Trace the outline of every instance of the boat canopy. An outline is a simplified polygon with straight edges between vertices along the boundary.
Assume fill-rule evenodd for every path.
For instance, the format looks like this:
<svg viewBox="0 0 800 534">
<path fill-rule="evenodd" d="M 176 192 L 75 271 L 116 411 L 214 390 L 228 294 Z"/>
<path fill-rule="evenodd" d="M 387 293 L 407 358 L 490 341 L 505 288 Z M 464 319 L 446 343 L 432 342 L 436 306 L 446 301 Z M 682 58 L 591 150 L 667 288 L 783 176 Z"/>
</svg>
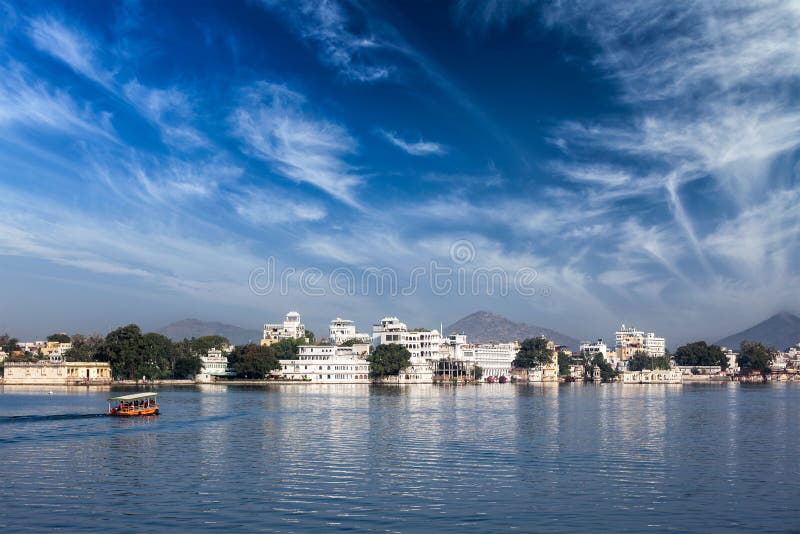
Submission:
<svg viewBox="0 0 800 534">
<path fill-rule="evenodd" d="M 152 392 L 148 392 L 144 393 L 138 393 L 109 398 L 108 401 L 130 401 L 156 397 L 158 393 Z"/>
</svg>

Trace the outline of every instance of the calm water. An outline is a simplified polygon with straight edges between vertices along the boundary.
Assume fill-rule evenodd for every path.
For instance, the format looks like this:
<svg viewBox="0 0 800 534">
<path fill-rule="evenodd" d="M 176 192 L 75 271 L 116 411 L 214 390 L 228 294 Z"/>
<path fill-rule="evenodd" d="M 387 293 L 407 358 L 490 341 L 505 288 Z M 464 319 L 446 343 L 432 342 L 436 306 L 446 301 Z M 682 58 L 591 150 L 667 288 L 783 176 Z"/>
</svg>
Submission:
<svg viewBox="0 0 800 534">
<path fill-rule="evenodd" d="M 212 528 L 296 532 L 312 530 L 436 531 L 619 531 L 800 530 L 800 387 L 793 385 L 645 386 L 591 385 L 513 386 L 509 384 L 466 387 L 275 386 L 255 389 L 215 387 L 160 389 L 163 416 L 156 418 L 129 420 L 92 415 L 105 410 L 108 390 L 0 388 L 0 530 L 62 528 L 89 531 L 117 531 Z"/>
</svg>

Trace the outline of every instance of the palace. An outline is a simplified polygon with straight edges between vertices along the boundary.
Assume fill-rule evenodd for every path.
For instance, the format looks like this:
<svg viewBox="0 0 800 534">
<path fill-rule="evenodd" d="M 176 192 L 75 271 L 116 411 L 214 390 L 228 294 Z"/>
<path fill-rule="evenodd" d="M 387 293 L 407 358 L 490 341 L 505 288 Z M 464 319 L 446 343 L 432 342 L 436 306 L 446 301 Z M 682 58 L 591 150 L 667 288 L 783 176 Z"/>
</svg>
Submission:
<svg viewBox="0 0 800 534">
<path fill-rule="evenodd" d="M 104 362 L 65 362 L 60 359 L 34 361 L 32 362 L 16 362 L 6 361 L 4 365 L 4 377 L 3 384 L 8 385 L 87 385 L 110 384 L 112 379 L 110 363 Z"/>
</svg>

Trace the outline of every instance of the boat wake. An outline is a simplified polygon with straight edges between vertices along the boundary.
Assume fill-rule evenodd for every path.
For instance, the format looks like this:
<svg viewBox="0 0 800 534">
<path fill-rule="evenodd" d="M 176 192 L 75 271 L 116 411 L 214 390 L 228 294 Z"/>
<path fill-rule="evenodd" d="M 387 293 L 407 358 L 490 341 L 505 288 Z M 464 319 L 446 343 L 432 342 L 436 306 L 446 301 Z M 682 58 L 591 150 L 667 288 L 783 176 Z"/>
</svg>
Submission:
<svg viewBox="0 0 800 534">
<path fill-rule="evenodd" d="M 102 413 L 94 413 L 92 414 L 63 414 L 41 415 L 0 416 L 0 425 L 5 424 L 23 423 L 52 421 L 82 419 L 94 418 L 106 416 L 108 414 Z"/>
</svg>

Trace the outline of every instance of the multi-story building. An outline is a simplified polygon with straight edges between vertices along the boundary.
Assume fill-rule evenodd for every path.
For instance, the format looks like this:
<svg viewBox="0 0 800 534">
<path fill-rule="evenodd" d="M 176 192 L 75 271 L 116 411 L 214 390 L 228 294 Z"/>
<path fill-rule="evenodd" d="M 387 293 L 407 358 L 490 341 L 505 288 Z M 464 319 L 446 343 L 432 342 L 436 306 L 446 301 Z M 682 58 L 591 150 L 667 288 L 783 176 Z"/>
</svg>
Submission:
<svg viewBox="0 0 800 534">
<path fill-rule="evenodd" d="M 384 317 L 380 323 L 373 326 L 373 342 L 376 346 L 383 344 L 399 344 L 406 348 L 411 354 L 411 366 L 403 370 L 397 378 L 397 382 L 431 382 L 433 378 L 433 370 L 437 362 L 448 354 L 446 344 L 438 330 L 410 330 L 396 317 Z"/>
<path fill-rule="evenodd" d="M 301 322 L 301 315 L 297 312 L 291 311 L 286 314 L 283 323 L 268 323 L 264 325 L 263 336 L 261 341 L 261 345 L 272 345 L 284 339 L 305 339 L 307 342 L 305 327 Z"/>
<path fill-rule="evenodd" d="M 42 355 L 47 356 L 63 356 L 68 350 L 72 348 L 72 344 L 68 342 L 66 343 L 54 341 L 48 341 L 45 345 L 40 347 L 36 350 L 41 350 Z"/>
<path fill-rule="evenodd" d="M 351 340 L 355 340 L 360 343 L 371 343 L 372 339 L 371 335 L 367 333 L 358 333 L 355 323 L 351 320 L 343 319 L 338 317 L 331 321 L 329 328 L 329 341 L 335 345 L 339 345 Z"/>
<path fill-rule="evenodd" d="M 642 351 L 653 357 L 662 357 L 665 353 L 665 338 L 661 337 L 657 337 L 654 333 L 647 333 L 639 331 L 632 327 L 627 327 L 623 324 L 620 329 L 615 333 L 615 350 L 617 358 L 623 362 L 628 360 L 637 352 Z"/>
<path fill-rule="evenodd" d="M 499 343 L 495 344 L 488 344 L 466 345 L 462 348 L 463 359 L 470 365 L 480 367 L 484 379 L 490 377 L 500 378 L 501 376 L 510 377 L 512 373 L 513 363 L 519 348 L 517 344 L 513 343 Z"/>
<path fill-rule="evenodd" d="M 236 373 L 228 370 L 228 359 L 226 354 L 230 352 L 229 350 L 224 351 L 217 348 L 210 348 L 205 355 L 201 355 L 200 358 L 202 365 L 201 369 L 195 380 L 201 382 L 208 382 L 213 381 L 215 377 L 228 376 L 232 376 Z"/>
<path fill-rule="evenodd" d="M 367 357 L 370 349 L 368 343 L 349 347 L 341 347 L 333 345 L 312 345 L 300 346 L 295 358 L 288 360 L 280 360 L 282 371 L 282 376 L 287 379 L 326 383 L 370 383 L 369 364 Z"/>
</svg>

